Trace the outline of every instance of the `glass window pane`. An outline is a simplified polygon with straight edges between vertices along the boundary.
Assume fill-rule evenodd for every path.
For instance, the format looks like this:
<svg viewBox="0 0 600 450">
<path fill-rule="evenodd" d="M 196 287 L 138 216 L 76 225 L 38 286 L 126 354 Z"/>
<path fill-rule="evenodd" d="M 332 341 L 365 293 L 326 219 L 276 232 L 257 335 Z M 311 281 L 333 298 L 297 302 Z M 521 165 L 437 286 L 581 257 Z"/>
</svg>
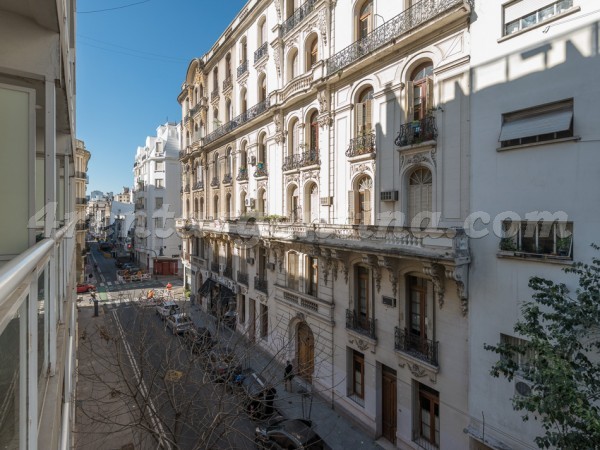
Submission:
<svg viewBox="0 0 600 450">
<path fill-rule="evenodd" d="M 0 442 L 4 448 L 19 448 L 19 430 L 20 426 L 19 421 L 20 414 L 19 409 L 20 388 L 19 379 L 20 320 L 17 314 L 8 324 L 0 335 L 0 374 L 0 396 L 2 409 L 0 411 Z"/>
<path fill-rule="evenodd" d="M 537 22 L 537 15 L 535 12 L 531 14 L 522 18 L 521 19 L 521 28 L 524 29 L 531 26 L 536 24 Z"/>
<path fill-rule="evenodd" d="M 45 370 L 45 345 L 44 341 L 45 333 L 45 311 L 46 307 L 45 298 L 45 270 L 38 276 L 38 304 L 37 308 L 38 318 L 38 374 L 40 377 Z"/>
<path fill-rule="evenodd" d="M 573 6 L 573 0 L 562 0 L 558 2 L 557 1 L 556 9 L 557 11 L 555 12 L 559 13 Z"/>
<path fill-rule="evenodd" d="M 542 9 L 538 12 L 538 17 L 539 21 L 541 21 L 551 17 L 554 15 L 555 7 L 555 5 L 551 5 Z"/>
<path fill-rule="evenodd" d="M 519 31 L 519 20 L 516 20 L 506 24 L 505 29 L 505 34 L 508 35 L 512 34 L 518 31 Z"/>
</svg>

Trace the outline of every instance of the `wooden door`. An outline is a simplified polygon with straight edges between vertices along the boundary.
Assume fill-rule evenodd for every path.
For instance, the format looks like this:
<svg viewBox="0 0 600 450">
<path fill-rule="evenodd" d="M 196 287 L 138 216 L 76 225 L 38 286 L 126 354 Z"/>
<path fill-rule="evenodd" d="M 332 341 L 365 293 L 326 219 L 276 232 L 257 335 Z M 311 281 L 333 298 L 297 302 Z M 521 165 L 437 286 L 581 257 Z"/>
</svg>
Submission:
<svg viewBox="0 0 600 450">
<path fill-rule="evenodd" d="M 396 443 L 397 411 L 396 373 L 396 371 L 385 366 L 383 366 L 382 371 L 382 434 L 385 439 L 394 444 Z"/>
<path fill-rule="evenodd" d="M 298 374 L 308 382 L 312 382 L 312 375 L 314 371 L 314 339 L 313 334 L 309 326 L 305 323 L 301 323 L 298 327 L 297 334 L 297 358 Z"/>
</svg>

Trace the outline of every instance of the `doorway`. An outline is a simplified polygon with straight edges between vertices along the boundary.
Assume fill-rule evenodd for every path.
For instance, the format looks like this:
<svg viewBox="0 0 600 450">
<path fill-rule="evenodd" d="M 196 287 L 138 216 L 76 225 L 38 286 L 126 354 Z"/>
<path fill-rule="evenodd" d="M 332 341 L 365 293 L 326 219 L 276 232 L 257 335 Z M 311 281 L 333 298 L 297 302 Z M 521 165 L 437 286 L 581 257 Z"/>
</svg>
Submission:
<svg viewBox="0 0 600 450">
<path fill-rule="evenodd" d="M 304 321 L 298 325 L 297 332 L 297 360 L 298 374 L 303 378 L 310 383 L 312 383 L 312 377 L 314 370 L 314 336 L 309 326 Z"/>
<path fill-rule="evenodd" d="M 382 434 L 384 438 L 393 444 L 396 444 L 397 411 L 396 371 L 386 366 L 382 366 Z"/>
</svg>

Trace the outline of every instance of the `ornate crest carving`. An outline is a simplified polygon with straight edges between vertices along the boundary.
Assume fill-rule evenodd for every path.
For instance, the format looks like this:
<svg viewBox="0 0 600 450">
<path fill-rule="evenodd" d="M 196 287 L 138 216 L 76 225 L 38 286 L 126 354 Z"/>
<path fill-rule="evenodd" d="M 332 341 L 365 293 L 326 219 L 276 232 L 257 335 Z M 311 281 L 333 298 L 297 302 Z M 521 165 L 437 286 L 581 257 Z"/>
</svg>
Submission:
<svg viewBox="0 0 600 450">
<path fill-rule="evenodd" d="M 277 20 L 278 22 L 281 21 L 281 0 L 274 0 L 274 5 L 276 10 L 277 16 Z"/>
<path fill-rule="evenodd" d="M 327 43 L 327 21 L 326 12 L 325 8 L 322 8 L 319 12 L 318 21 L 318 25 L 322 40 L 324 45 L 328 44 Z"/>
</svg>

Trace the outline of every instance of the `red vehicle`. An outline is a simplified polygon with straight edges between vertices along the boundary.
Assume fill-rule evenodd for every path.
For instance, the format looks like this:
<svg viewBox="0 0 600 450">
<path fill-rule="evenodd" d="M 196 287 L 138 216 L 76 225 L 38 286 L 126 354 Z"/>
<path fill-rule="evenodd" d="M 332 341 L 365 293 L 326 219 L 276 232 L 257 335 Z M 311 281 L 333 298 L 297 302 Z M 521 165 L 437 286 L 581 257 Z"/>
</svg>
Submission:
<svg viewBox="0 0 600 450">
<path fill-rule="evenodd" d="M 77 293 L 94 292 L 96 289 L 95 285 L 83 283 L 85 284 L 77 284 Z"/>
</svg>

